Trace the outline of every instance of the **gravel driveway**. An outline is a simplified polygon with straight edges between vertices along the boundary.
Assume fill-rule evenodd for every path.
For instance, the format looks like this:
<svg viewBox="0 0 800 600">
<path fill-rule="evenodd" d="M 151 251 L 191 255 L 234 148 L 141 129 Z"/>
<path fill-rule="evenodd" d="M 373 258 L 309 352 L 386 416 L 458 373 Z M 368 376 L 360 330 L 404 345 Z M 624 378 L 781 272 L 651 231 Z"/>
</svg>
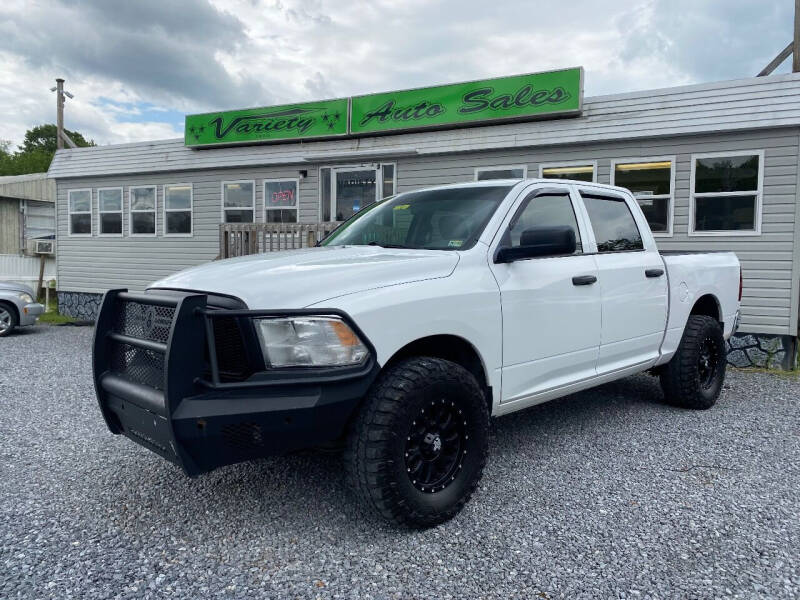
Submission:
<svg viewBox="0 0 800 600">
<path fill-rule="evenodd" d="M 38 327 L 25 330 L 0 341 L 0 598 L 576 598 L 797 597 L 800 593 L 800 381 L 792 376 L 731 372 L 719 405 L 707 412 L 688 412 L 661 405 L 657 381 L 646 376 L 631 378 L 494 421 L 489 462 L 479 490 L 458 518 L 431 531 L 413 532 L 393 529 L 355 505 L 344 486 L 338 457 L 311 453 L 232 466 L 192 480 L 152 453 L 106 431 L 96 405 L 90 375 L 91 328 Z"/>
</svg>

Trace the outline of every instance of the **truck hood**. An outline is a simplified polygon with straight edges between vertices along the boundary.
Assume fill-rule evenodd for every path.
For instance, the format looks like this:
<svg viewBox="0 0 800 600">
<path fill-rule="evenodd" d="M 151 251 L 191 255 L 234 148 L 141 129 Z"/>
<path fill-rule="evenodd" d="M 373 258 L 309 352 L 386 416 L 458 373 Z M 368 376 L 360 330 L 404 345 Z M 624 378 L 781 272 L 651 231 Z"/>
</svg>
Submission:
<svg viewBox="0 0 800 600">
<path fill-rule="evenodd" d="M 331 246 L 254 255 L 212 262 L 185 270 L 154 283 L 150 289 L 158 288 L 188 290 L 233 296 L 243 300 L 250 309 L 268 309 L 303 308 L 335 297 L 377 288 L 422 280 L 447 277 L 452 273 L 459 259 L 458 253 L 454 251 L 391 249 L 374 246 Z"/>
</svg>

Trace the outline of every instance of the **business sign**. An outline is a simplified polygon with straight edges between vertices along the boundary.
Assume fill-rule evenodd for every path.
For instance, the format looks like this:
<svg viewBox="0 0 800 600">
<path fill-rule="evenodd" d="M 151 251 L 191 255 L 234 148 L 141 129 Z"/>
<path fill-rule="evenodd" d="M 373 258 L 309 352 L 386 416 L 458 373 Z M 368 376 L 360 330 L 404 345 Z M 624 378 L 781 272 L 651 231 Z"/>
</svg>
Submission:
<svg viewBox="0 0 800 600">
<path fill-rule="evenodd" d="M 569 69 L 401 91 L 358 96 L 351 99 L 350 134 L 393 132 L 426 128 L 442 128 L 563 115 L 580 113 L 582 97 L 582 67 Z"/>
<path fill-rule="evenodd" d="M 345 135 L 347 131 L 348 98 L 299 104 L 192 115 L 187 115 L 185 121 L 185 145 L 198 147 L 279 141 L 314 139 Z"/>
<path fill-rule="evenodd" d="M 349 134 L 353 136 L 419 130 L 447 128 L 574 115 L 580 114 L 582 106 L 583 67 L 562 70 L 352 97 L 340 99 L 298 104 L 193 115 L 187 115 L 185 123 L 185 146 L 204 147 L 328 138 Z"/>
</svg>

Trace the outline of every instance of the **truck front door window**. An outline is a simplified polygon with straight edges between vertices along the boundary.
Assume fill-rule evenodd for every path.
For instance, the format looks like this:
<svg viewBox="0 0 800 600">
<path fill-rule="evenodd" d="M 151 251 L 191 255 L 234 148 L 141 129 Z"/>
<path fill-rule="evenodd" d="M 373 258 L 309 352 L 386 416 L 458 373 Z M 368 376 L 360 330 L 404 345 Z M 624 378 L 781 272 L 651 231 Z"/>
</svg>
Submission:
<svg viewBox="0 0 800 600">
<path fill-rule="evenodd" d="M 581 252 L 581 238 L 573 207 L 569 195 L 565 194 L 554 194 L 532 195 L 525 200 L 519 211 L 511 223 L 508 232 L 508 242 L 511 247 L 519 247 L 523 232 L 535 227 L 569 226 L 574 232 L 577 243 L 577 252 Z"/>
</svg>

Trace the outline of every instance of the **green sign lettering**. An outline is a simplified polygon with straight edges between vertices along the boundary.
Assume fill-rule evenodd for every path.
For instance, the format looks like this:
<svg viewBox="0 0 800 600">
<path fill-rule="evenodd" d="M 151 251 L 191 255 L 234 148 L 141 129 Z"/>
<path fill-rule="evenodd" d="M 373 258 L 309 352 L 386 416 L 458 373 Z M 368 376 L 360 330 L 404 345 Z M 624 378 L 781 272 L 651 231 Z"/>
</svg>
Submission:
<svg viewBox="0 0 800 600">
<path fill-rule="evenodd" d="M 185 145 L 193 147 L 210 147 L 237 144 L 316 139 L 347 135 L 361 135 L 454 127 L 579 114 L 582 106 L 582 67 L 409 90 L 364 95 L 356 97 L 290 105 L 191 115 L 185 117 Z"/>
<path fill-rule="evenodd" d="M 475 124 L 482 122 L 518 120 L 561 114 L 576 114 L 580 111 L 582 94 L 582 68 L 564 70 L 424 88 L 359 96 L 351 98 L 350 132 L 354 134 L 374 133 L 426 128 L 441 128 Z"/>
<path fill-rule="evenodd" d="M 347 98 L 309 103 L 192 115 L 187 115 L 185 121 L 185 146 L 205 146 L 321 138 L 347 134 Z"/>
</svg>

